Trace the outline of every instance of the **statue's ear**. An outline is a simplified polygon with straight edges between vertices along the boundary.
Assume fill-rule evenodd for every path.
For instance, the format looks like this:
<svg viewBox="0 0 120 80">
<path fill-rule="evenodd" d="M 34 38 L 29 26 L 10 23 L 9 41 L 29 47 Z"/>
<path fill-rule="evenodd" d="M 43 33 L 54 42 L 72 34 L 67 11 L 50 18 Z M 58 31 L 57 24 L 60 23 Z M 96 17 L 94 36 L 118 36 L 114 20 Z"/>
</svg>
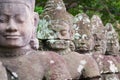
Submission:
<svg viewBox="0 0 120 80">
<path fill-rule="evenodd" d="M 34 26 L 37 27 L 39 22 L 39 14 L 35 12 L 34 13 Z"/>
<path fill-rule="evenodd" d="M 73 29 L 71 29 L 70 34 L 72 40 L 74 40 L 74 36 L 75 32 Z"/>
</svg>

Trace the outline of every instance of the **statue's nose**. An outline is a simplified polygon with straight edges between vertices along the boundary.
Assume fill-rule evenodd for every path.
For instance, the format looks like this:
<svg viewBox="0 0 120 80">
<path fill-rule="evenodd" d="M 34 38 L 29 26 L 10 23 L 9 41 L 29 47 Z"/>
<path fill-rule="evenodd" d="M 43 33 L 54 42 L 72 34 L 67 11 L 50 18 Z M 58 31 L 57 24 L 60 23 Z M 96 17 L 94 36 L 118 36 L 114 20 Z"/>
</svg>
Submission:
<svg viewBox="0 0 120 80">
<path fill-rule="evenodd" d="M 84 45 L 85 45 L 85 42 L 82 42 L 79 44 Z"/>
<path fill-rule="evenodd" d="M 9 23 L 6 29 L 6 32 L 16 32 L 18 28 L 17 27 L 17 26 L 14 20 L 12 19 L 10 19 Z"/>
<path fill-rule="evenodd" d="M 96 41 L 95 45 L 98 47 L 100 47 L 100 41 Z"/>
</svg>

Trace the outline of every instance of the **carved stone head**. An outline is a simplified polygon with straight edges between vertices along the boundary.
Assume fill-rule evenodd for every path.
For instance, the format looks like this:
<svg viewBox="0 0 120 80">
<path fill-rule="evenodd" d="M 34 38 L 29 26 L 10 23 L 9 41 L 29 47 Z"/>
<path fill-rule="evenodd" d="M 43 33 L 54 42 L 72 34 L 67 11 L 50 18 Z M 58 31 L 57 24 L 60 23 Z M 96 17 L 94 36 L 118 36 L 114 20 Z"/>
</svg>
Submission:
<svg viewBox="0 0 120 80">
<path fill-rule="evenodd" d="M 93 15 L 93 17 L 91 19 L 92 30 L 95 43 L 94 50 L 101 53 L 101 54 L 105 54 L 106 48 L 106 31 L 101 19 L 100 18 L 99 16 L 95 15 Z"/>
<path fill-rule="evenodd" d="M 42 20 L 41 18 L 40 23 L 44 23 L 39 25 L 38 38 L 44 40 L 46 40 L 47 44 L 50 44 L 48 45 L 50 48 L 59 49 L 63 49 L 69 47 L 68 44 L 69 46 L 69 40 L 71 40 L 72 36 L 72 27 L 73 21 L 72 23 L 73 16 L 69 14 L 66 10 L 65 6 L 62 0 L 48 0 L 47 5 L 46 3 L 45 9 L 42 15 Z"/>
<path fill-rule="evenodd" d="M 118 35 L 111 23 L 107 23 L 105 27 L 106 27 L 107 31 L 107 47 L 106 54 L 113 55 L 118 54 L 119 50 L 119 42 Z"/>
<path fill-rule="evenodd" d="M 79 14 L 75 16 L 74 21 L 74 27 L 73 25 L 75 32 L 74 37 L 74 41 L 76 49 L 76 51 L 81 52 L 83 51 L 84 52 L 92 50 L 94 46 L 94 40 L 92 39 L 94 39 L 91 30 L 92 32 L 91 27 L 92 29 L 91 24 L 89 17 L 85 14 L 83 13 L 81 14 Z"/>
<path fill-rule="evenodd" d="M 0 44 L 0 48 L 28 48 L 30 42 L 30 38 L 31 39 L 33 34 L 35 31 L 35 27 L 37 22 L 36 17 L 36 15 L 34 11 L 35 0 L 0 0 L 0 41 L 1 39 Z"/>
</svg>

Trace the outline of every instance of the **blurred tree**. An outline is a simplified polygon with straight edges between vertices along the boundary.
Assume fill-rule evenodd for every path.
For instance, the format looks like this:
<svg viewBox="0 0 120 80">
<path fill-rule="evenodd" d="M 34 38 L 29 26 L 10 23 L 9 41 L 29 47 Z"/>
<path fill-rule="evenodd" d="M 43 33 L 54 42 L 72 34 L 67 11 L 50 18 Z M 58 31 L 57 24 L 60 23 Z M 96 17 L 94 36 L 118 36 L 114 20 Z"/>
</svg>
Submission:
<svg viewBox="0 0 120 80">
<path fill-rule="evenodd" d="M 90 16 L 90 17 L 94 14 L 95 14 L 99 15 L 102 19 L 104 23 L 110 22 L 113 23 L 120 20 L 120 12 L 119 14 L 120 10 L 120 0 L 73 0 L 67 1 L 69 0 L 64 0 L 64 1 L 66 5 L 66 7 L 68 11 L 69 12 L 74 15 L 78 14 L 79 13 L 83 12 Z M 36 0 L 36 7 L 35 11 L 36 11 L 40 13 L 43 11 L 44 7 L 45 4 L 47 0 Z"/>
</svg>

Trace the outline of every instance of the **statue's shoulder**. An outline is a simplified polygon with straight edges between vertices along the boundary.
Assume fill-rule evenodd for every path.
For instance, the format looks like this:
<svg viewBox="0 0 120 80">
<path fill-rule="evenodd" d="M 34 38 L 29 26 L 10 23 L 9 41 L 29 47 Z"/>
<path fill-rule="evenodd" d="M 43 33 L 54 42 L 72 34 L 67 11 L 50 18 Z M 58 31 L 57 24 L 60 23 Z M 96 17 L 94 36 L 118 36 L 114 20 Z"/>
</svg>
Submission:
<svg viewBox="0 0 120 80">
<path fill-rule="evenodd" d="M 116 58 L 110 55 L 106 55 L 108 56 L 105 56 L 103 60 L 104 68 L 104 73 L 108 73 L 109 72 L 114 73 L 118 72 L 118 63 L 116 59 L 114 59 Z"/>
<path fill-rule="evenodd" d="M 57 62 L 64 62 L 64 60 L 62 56 L 57 53 L 53 51 L 41 51 L 37 50 L 39 51 L 33 51 L 31 52 L 33 56 L 38 57 L 41 61 L 41 59 L 45 61 L 52 61 L 53 60 Z"/>
</svg>

